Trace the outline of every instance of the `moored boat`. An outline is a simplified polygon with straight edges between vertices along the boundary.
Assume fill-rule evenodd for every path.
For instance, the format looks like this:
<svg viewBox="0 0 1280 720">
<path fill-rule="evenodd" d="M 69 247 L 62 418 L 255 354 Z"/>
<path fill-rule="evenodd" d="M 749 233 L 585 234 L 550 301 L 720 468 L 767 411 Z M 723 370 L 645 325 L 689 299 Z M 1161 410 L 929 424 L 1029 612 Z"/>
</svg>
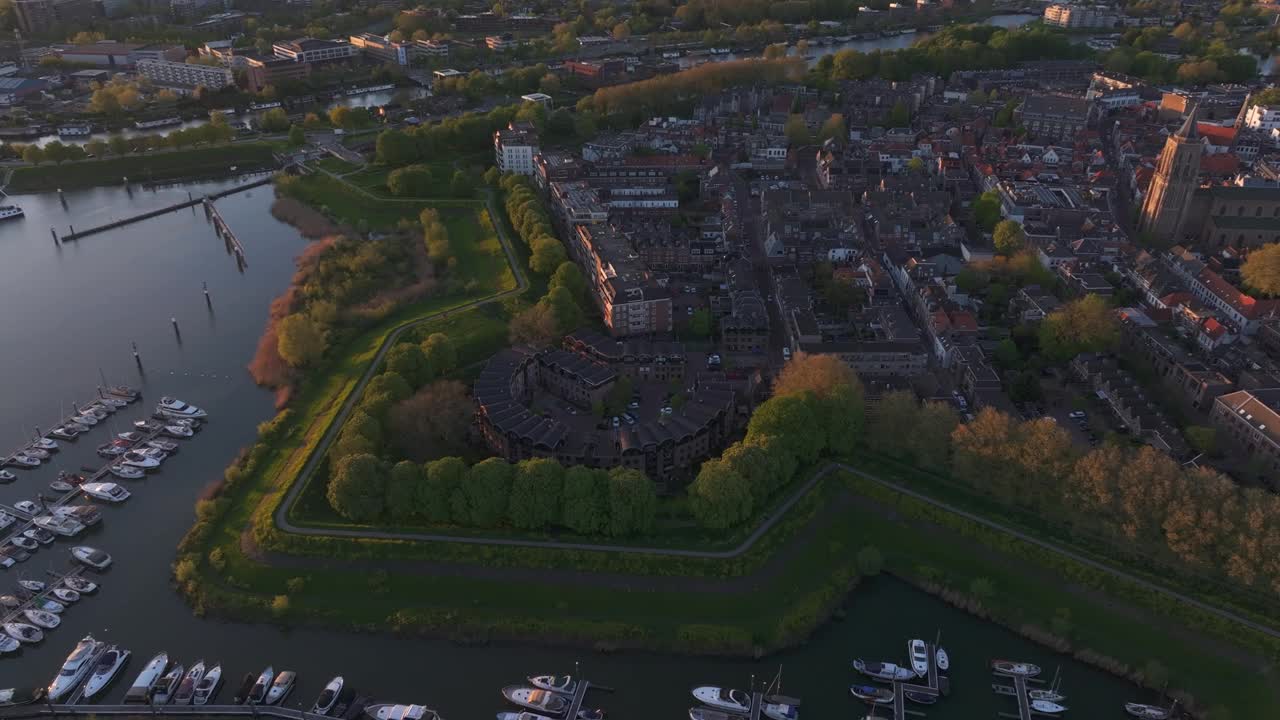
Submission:
<svg viewBox="0 0 1280 720">
<path fill-rule="evenodd" d="M 53 542 L 55 536 L 50 532 L 38 527 L 34 527 L 23 531 L 23 536 L 35 541 L 42 545 L 47 545 Z"/>
<path fill-rule="evenodd" d="M 1133 717 L 1143 720 L 1166 720 L 1172 716 L 1172 708 L 1163 708 L 1155 705 L 1138 703 L 1125 703 L 1124 708 L 1126 713 Z"/>
<path fill-rule="evenodd" d="M 73 518 L 50 515 L 42 515 L 34 518 L 33 523 L 38 527 L 60 536 L 69 537 L 76 535 L 84 530 L 85 526 Z"/>
<path fill-rule="evenodd" d="M 246 703 L 252 690 L 256 683 L 256 676 L 252 673 L 247 673 L 243 676 L 239 687 L 236 693 L 233 697 L 233 704 L 239 705 Z"/>
<path fill-rule="evenodd" d="M 545 690 L 520 686 L 506 686 L 501 691 L 502 695 L 511 703 L 531 710 L 548 713 L 554 715 L 561 715 L 569 709 L 570 701 L 562 695 Z"/>
<path fill-rule="evenodd" d="M 3 628 L 5 634 L 14 639 L 24 643 L 37 643 L 42 641 L 44 637 L 44 631 L 36 626 L 30 624 L 14 621 L 4 623 Z"/>
<path fill-rule="evenodd" d="M 1065 706 L 1045 700 L 1031 700 L 1030 707 L 1033 712 L 1048 715 L 1058 715 L 1068 710 Z"/>
<path fill-rule="evenodd" d="M 315 702 L 311 710 L 313 714 L 326 715 L 334 709 L 342 692 L 345 680 L 342 676 L 337 676 L 327 683 Z"/>
<path fill-rule="evenodd" d="M 82 594 L 90 594 L 96 591 L 99 585 L 80 576 L 72 575 L 63 578 L 62 582 L 65 586 Z"/>
<path fill-rule="evenodd" d="M 1054 689 L 1028 689 L 1027 694 L 1028 698 L 1032 700 L 1042 700 L 1052 702 L 1059 703 L 1066 699 L 1065 695 Z"/>
<path fill-rule="evenodd" d="M 23 611 L 24 617 L 33 624 L 41 628 L 48 630 L 57 628 L 60 624 L 61 618 L 57 615 L 53 613 L 33 608 L 28 608 Z"/>
<path fill-rule="evenodd" d="M 192 428 L 182 425 L 166 425 L 163 429 L 164 434 L 177 438 L 190 438 L 194 435 Z"/>
<path fill-rule="evenodd" d="M 1014 676 L 1033 677 L 1040 674 L 1041 670 L 1038 666 L 1030 663 L 1002 660 L 997 659 L 992 661 L 991 665 L 994 672 L 1000 674 Z"/>
<path fill-rule="evenodd" d="M 22 579 L 18 581 L 19 587 L 31 593 L 38 593 L 44 591 L 46 588 L 46 584 L 42 581 L 27 579 Z"/>
<path fill-rule="evenodd" d="M 736 689 L 713 686 L 699 686 L 692 690 L 693 697 L 703 704 L 715 709 L 737 714 L 749 714 L 751 706 L 751 696 L 747 692 Z"/>
<path fill-rule="evenodd" d="M 918 704 L 929 705 L 936 704 L 938 697 L 936 694 L 922 692 L 918 691 L 904 690 L 903 694 L 905 699 Z"/>
<path fill-rule="evenodd" d="M 577 687 L 577 681 L 570 676 L 544 675 L 539 675 L 526 678 L 536 688 L 567 695 L 573 695 Z"/>
<path fill-rule="evenodd" d="M 268 666 L 257 678 L 246 699 L 246 704 L 261 704 L 264 700 L 274 680 L 275 674 L 272 667 Z"/>
<path fill-rule="evenodd" d="M 0 635 L 0 654 L 10 653 L 16 651 L 21 647 L 21 643 L 17 640 L 6 635 Z"/>
<path fill-rule="evenodd" d="M 271 705 L 277 704 L 283 701 L 289 694 L 292 690 L 296 679 L 296 672 L 286 670 L 279 673 L 273 682 L 265 697 L 264 704 Z"/>
<path fill-rule="evenodd" d="M 689 710 L 689 716 L 690 720 L 748 720 L 746 715 L 733 714 L 718 710 L 708 708 L 696 707 Z"/>
<path fill-rule="evenodd" d="M 861 659 L 853 660 L 853 668 L 863 674 L 878 679 L 892 681 L 904 681 L 916 677 L 914 670 L 891 663 L 885 662 L 869 662 Z"/>
<path fill-rule="evenodd" d="M 87 635 L 75 646 L 62 665 L 58 673 L 47 687 L 46 698 L 52 703 L 59 701 L 77 687 L 91 669 L 102 649 L 104 644 L 94 639 L 91 635 Z"/>
<path fill-rule="evenodd" d="M 364 713 L 373 720 L 439 720 L 439 715 L 433 710 L 424 706 L 415 704 L 378 704 L 365 706 Z"/>
<path fill-rule="evenodd" d="M 193 704 L 198 705 L 212 704 L 211 702 L 216 696 L 221 684 L 222 674 L 222 669 L 220 664 L 215 664 L 196 685 L 193 697 Z"/>
<path fill-rule="evenodd" d="M 125 704 L 138 703 L 146 703 L 150 701 L 151 693 L 153 687 L 164 672 L 168 665 L 169 659 L 167 653 L 161 652 L 151 658 L 132 684 L 124 699 Z"/>
<path fill-rule="evenodd" d="M 90 699 L 106 688 L 127 663 L 131 655 L 129 651 L 112 644 L 101 656 L 95 665 L 85 684 L 83 695 L 84 699 Z"/>
<path fill-rule="evenodd" d="M 0 483 L 9 483 L 14 481 L 17 477 L 13 472 L 6 470 L 0 469 Z"/>
<path fill-rule="evenodd" d="M 203 418 L 207 417 L 207 413 L 202 409 L 186 403 L 176 398 L 166 396 L 161 399 L 157 406 L 157 411 L 169 417 L 186 419 Z"/>
<path fill-rule="evenodd" d="M 68 588 L 60 588 L 54 588 L 51 592 L 57 600 L 65 604 L 71 604 L 79 601 L 80 597 L 79 593 Z"/>
<path fill-rule="evenodd" d="M 205 666 L 203 660 L 199 660 L 190 667 L 183 677 L 173 695 L 172 703 L 178 705 L 185 705 L 190 704 L 194 697 L 196 685 L 203 680 L 205 673 Z"/>
<path fill-rule="evenodd" d="M 50 434 L 60 439 L 67 440 L 74 440 L 79 434 L 78 432 L 70 428 L 63 426 L 54 427 L 50 432 Z"/>
<path fill-rule="evenodd" d="M 144 477 L 145 473 L 143 469 L 129 465 L 117 464 L 109 467 L 109 472 L 113 475 L 122 479 L 138 479 Z"/>
<path fill-rule="evenodd" d="M 851 695 L 867 702 L 878 704 L 886 704 L 894 702 L 894 692 L 886 688 L 866 685 L 853 685 L 849 688 Z"/>
<path fill-rule="evenodd" d="M 72 556 L 78 561 L 93 568 L 101 570 L 107 568 L 112 562 L 111 556 L 106 552 L 87 546 L 76 546 L 71 549 Z"/>
<path fill-rule="evenodd" d="M 122 486 L 115 483 L 107 482 L 96 482 L 94 483 L 86 483 L 80 486 L 80 489 L 84 494 L 99 500 L 116 503 L 126 501 L 130 496 L 129 491 Z"/>
<path fill-rule="evenodd" d="M 151 687 L 150 697 L 153 704 L 163 705 L 169 702 L 184 676 L 184 665 L 176 664 L 156 680 Z"/>
<path fill-rule="evenodd" d="M 926 643 L 921 639 L 913 639 L 908 642 L 908 649 L 911 666 L 917 676 L 922 678 L 928 675 L 929 661 Z"/>
</svg>

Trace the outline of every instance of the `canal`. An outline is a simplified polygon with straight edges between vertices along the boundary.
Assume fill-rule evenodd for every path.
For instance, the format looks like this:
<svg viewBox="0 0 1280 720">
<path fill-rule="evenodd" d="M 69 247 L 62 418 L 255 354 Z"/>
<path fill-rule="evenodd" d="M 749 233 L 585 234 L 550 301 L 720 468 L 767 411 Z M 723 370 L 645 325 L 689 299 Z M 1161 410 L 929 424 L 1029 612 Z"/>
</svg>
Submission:
<svg viewBox="0 0 1280 720">
<path fill-rule="evenodd" d="M 15 195 L 27 218 L 0 225 L 0 375 L 6 379 L 0 411 L 0 448 L 14 449 L 35 424 L 45 428 L 72 402 L 91 398 L 100 378 L 142 386 L 146 397 L 65 449 L 54 461 L 0 488 L 0 504 L 35 498 L 59 470 L 99 464 L 93 449 L 167 393 L 209 409 L 212 421 L 156 474 L 127 484 L 134 496 L 122 505 L 103 508 L 105 518 L 83 540 L 110 552 L 117 562 L 99 578 L 103 589 L 67 610 L 63 624 L 41 644 L 0 658 L 0 687 L 46 684 L 76 641 L 87 633 L 129 648 L 135 656 L 106 700 L 117 701 L 147 658 L 161 649 L 188 665 L 198 658 L 222 662 L 229 684 L 268 665 L 300 672 L 299 686 L 288 705 L 308 706 L 330 676 L 337 675 L 385 700 L 430 703 L 452 720 L 489 718 L 504 707 L 497 690 L 530 674 L 574 671 L 575 663 L 590 679 L 620 690 L 595 700 L 619 720 L 685 717 L 691 685 L 709 683 L 742 687 L 783 670 L 783 691 L 805 699 L 805 718 L 861 718 L 863 707 L 847 695 L 853 657 L 905 661 L 905 640 L 939 633 L 952 658 L 953 697 L 927 710 L 928 717 L 943 720 L 990 718 L 1013 703 L 991 693 L 987 662 L 994 656 L 1038 662 L 1049 676 L 1060 663 L 1075 718 L 1120 718 L 1120 703 L 1137 695 L 1123 682 L 1064 659 L 889 578 L 867 583 L 848 600 L 847 618 L 824 626 L 806 647 L 762 661 L 682 658 L 643 653 L 609 654 L 525 646 L 458 647 L 442 641 L 234 623 L 195 617 L 169 582 L 175 546 L 193 520 L 193 502 L 272 413 L 271 394 L 254 386 L 245 371 L 272 298 L 284 288 L 304 239 L 270 216 L 271 191 L 262 187 L 219 201 L 219 207 L 247 248 L 248 267 L 241 274 L 199 209 L 185 210 L 60 246 L 49 235 L 50 226 L 86 226 L 230 185 L 224 182 L 151 189 L 104 188 L 68 194 Z M 0 592 L 11 592 L 21 577 L 36 578 L 67 563 L 67 541 L 54 542 L 21 565 L 0 572 Z M 136 369 L 129 348 L 137 341 L 144 369 Z M 213 306 L 207 309 L 200 289 L 207 281 Z M 176 337 L 169 318 L 177 319 L 182 337 Z"/>
</svg>

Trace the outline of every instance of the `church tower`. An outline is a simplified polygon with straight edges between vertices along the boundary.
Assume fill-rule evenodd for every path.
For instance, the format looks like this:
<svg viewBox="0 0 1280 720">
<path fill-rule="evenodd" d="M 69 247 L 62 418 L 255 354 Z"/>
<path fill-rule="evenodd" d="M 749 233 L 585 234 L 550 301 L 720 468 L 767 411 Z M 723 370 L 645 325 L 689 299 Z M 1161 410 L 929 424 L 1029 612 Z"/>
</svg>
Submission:
<svg viewBox="0 0 1280 720">
<path fill-rule="evenodd" d="M 1193 108 L 1179 131 L 1168 138 L 1159 158 L 1156 169 L 1143 205 L 1138 230 L 1151 233 L 1158 239 L 1172 243 L 1180 242 L 1183 219 L 1196 187 L 1203 147 L 1198 134 L 1196 120 L 1197 108 Z"/>
</svg>

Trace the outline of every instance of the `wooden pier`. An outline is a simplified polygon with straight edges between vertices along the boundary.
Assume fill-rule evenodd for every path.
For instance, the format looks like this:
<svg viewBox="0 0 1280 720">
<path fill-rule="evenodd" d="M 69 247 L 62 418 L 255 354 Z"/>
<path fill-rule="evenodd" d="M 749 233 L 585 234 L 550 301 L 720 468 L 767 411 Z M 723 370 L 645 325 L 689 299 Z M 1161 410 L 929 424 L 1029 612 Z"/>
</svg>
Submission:
<svg viewBox="0 0 1280 720">
<path fill-rule="evenodd" d="M 937 646 L 933 643 L 926 643 L 926 651 L 928 659 L 928 670 L 922 682 L 890 681 L 874 678 L 869 679 L 878 682 L 890 682 L 894 693 L 894 699 L 890 707 L 894 720 L 906 720 L 906 716 L 924 717 L 925 713 L 908 707 L 905 695 L 909 693 L 936 698 L 948 695 L 950 691 L 949 677 L 940 674 L 937 667 L 936 654 Z M 872 704 L 873 711 L 882 705 Z"/>
<path fill-rule="evenodd" d="M 206 215 L 211 221 L 218 237 L 224 240 L 228 254 L 233 254 L 241 271 L 247 266 L 243 246 L 217 209 L 212 200 L 206 198 L 203 203 Z"/>
<path fill-rule="evenodd" d="M 75 241 L 85 237 L 132 224 L 172 212 L 202 204 L 208 204 L 214 201 L 236 193 L 271 183 L 273 178 L 269 176 L 264 178 L 215 193 L 196 198 L 189 196 L 187 200 L 79 231 L 75 231 L 73 226 L 67 234 L 60 237 L 59 241 Z"/>
<path fill-rule="evenodd" d="M 1012 686 L 993 683 L 992 688 L 997 694 L 1014 697 L 1017 703 L 1018 713 L 997 712 L 998 717 L 1014 720 L 1032 720 L 1037 717 L 1058 717 L 1058 715 L 1038 712 L 1032 709 L 1027 692 L 1027 685 L 1034 680 L 1021 675 L 1007 675 L 996 672 L 997 676 L 1012 680 Z"/>
</svg>

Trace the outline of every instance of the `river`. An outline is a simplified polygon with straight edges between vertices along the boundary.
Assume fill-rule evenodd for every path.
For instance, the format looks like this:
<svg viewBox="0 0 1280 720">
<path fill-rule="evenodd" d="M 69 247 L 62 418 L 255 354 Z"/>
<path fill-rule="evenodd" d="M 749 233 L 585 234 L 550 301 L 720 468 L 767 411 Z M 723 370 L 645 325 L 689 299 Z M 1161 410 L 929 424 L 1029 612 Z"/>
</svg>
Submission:
<svg viewBox="0 0 1280 720">
<path fill-rule="evenodd" d="M 760 662 L 684 658 L 642 653 L 611 654 L 522 646 L 458 647 L 443 641 L 242 624 L 195 617 L 171 586 L 170 569 L 176 545 L 193 520 L 193 502 L 202 490 L 254 436 L 256 424 L 272 415 L 272 395 L 254 386 L 245 371 L 272 298 L 284 288 L 304 239 L 270 216 L 271 191 L 261 187 L 217 202 L 246 248 L 248 267 L 241 273 L 199 210 L 185 210 L 58 246 L 48 228 L 84 227 L 230 185 L 223 181 L 152 190 L 107 188 L 67 193 L 64 206 L 56 194 L 15 196 L 28 217 L 0 225 L 0 331 L 7 340 L 0 356 L 0 373 L 7 380 L 0 410 L 0 449 L 15 448 L 34 424 L 46 429 L 65 406 L 92 397 L 101 371 L 109 382 L 140 385 L 146 397 L 75 443 L 66 443 L 54 461 L 0 488 L 0 503 L 29 499 L 45 489 L 58 470 L 99 463 L 92 450 L 167 393 L 209 409 L 211 422 L 155 475 L 127 483 L 134 496 L 123 505 L 104 507 L 104 520 L 83 539 L 115 555 L 116 564 L 99 578 L 103 589 L 67 610 L 63 624 L 40 645 L 0 658 L 0 686 L 46 684 L 77 639 L 88 633 L 131 649 L 135 657 L 106 699 L 116 701 L 147 658 L 161 649 L 188 665 L 197 658 L 222 661 L 230 683 L 267 665 L 299 671 L 300 681 L 290 706 L 308 706 L 329 677 L 343 672 L 350 683 L 387 700 L 429 703 L 451 720 L 488 718 L 504 707 L 497 690 L 530 674 L 573 671 L 576 662 L 589 678 L 620 690 L 594 699 L 621 720 L 684 717 L 689 687 L 702 682 L 746 686 L 751 676 L 772 676 L 782 664 L 785 691 L 805 699 L 805 718 L 860 717 L 862 706 L 848 696 L 849 662 L 857 655 L 902 661 L 906 638 L 940 632 L 951 654 L 954 696 L 929 710 L 930 719 L 989 718 L 1013 704 L 989 692 L 988 658 L 1002 656 L 1038 662 L 1050 673 L 1061 662 L 1075 717 L 1119 717 L 1118 704 L 1138 694 L 1117 679 L 1066 660 L 893 580 L 877 579 L 851 595 L 847 619 L 826 626 L 802 649 Z M 0 571 L 0 590 L 10 592 L 20 577 L 41 577 L 47 569 L 65 567 L 69 542 L 59 540 L 16 568 Z M 134 366 L 129 342 L 137 341 L 144 372 Z M 212 311 L 205 306 L 201 282 L 211 289 Z M 181 343 L 169 320 L 178 320 Z"/>
</svg>

